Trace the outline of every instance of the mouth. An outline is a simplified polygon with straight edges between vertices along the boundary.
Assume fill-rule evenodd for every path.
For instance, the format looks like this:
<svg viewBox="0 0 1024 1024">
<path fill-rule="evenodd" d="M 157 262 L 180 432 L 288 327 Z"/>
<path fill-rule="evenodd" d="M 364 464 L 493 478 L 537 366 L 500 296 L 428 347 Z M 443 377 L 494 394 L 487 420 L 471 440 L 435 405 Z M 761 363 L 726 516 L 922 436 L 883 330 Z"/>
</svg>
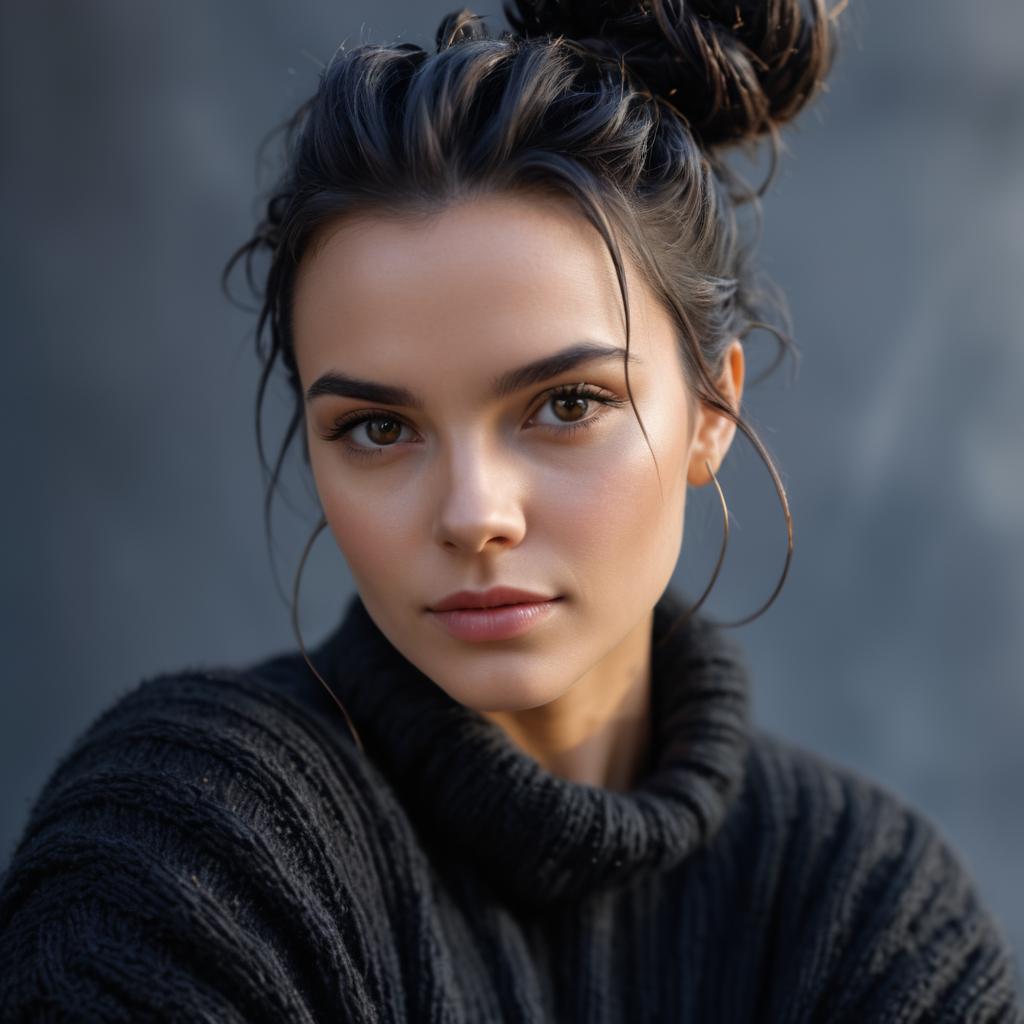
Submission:
<svg viewBox="0 0 1024 1024">
<path fill-rule="evenodd" d="M 430 610 L 430 617 L 455 638 L 469 642 L 480 642 L 510 639 L 523 635 L 551 617 L 561 602 L 561 596 L 478 607 L 466 607 L 443 610 Z"/>
</svg>

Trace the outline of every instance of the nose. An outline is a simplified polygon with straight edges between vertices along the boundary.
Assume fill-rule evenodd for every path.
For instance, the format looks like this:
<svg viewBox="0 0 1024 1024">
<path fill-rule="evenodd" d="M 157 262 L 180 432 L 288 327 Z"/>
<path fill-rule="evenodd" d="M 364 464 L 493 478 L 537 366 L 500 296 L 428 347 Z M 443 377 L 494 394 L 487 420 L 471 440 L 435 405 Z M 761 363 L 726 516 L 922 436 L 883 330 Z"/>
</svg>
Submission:
<svg viewBox="0 0 1024 1024">
<path fill-rule="evenodd" d="M 497 549 L 517 546 L 525 535 L 525 518 L 520 500 L 521 480 L 518 474 L 479 440 L 460 444 L 441 460 L 442 467 L 436 482 L 439 492 L 435 522 L 435 538 L 445 549 L 475 554 L 492 547 Z"/>
</svg>

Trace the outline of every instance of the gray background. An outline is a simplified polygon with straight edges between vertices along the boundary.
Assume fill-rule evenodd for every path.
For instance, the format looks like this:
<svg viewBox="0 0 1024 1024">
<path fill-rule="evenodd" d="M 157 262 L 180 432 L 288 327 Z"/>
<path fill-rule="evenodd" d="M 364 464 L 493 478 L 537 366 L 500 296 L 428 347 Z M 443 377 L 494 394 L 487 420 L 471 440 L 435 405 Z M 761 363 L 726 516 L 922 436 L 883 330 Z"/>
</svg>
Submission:
<svg viewBox="0 0 1024 1024">
<path fill-rule="evenodd" d="M 796 552 L 788 584 L 768 614 L 738 632 L 756 669 L 754 714 L 764 726 L 883 783 L 930 816 L 958 850 L 1021 963 L 1024 946 L 1024 678 L 1024 356 L 1020 327 L 1024 313 L 1024 5 L 1015 0 L 956 3 L 951 0 L 853 0 L 831 88 L 788 134 L 790 153 L 766 203 L 762 263 L 788 295 L 804 360 L 748 391 L 746 409 L 781 467 L 794 513 Z M 273 163 L 257 174 L 257 143 L 308 93 L 337 42 L 401 38 L 432 47 L 437 20 L 452 4 L 227 2 L 56 4 L 4 3 L 0 19 L 4 215 L 2 445 L 6 499 L 0 508 L 5 669 L 0 703 L 0 864 L 5 863 L 34 796 L 59 756 L 97 713 L 141 678 L 188 665 L 244 662 L 295 644 L 264 548 L 253 421 L 257 365 L 250 338 L 255 319 L 229 305 L 217 288 L 221 264 L 252 227 L 259 189 L 271 184 Z M 769 476 L 741 437 L 720 476 L 734 519 L 726 566 L 707 608 L 719 620 L 745 616 L 768 596 L 781 569 L 786 535 Z M 303 634 L 311 644 L 336 623 L 351 585 L 338 551 L 321 537 L 303 583 Z M 721 523 L 711 488 L 693 493 L 678 582 L 694 596 L 703 589 L 717 554 Z M 316 515 L 311 485 L 292 472 L 290 506 L 278 504 L 278 559 L 287 582 Z M 769 334 L 750 336 L 751 379 L 774 350 Z M 269 403 L 268 436 L 276 445 L 284 410 L 279 387 Z"/>
</svg>

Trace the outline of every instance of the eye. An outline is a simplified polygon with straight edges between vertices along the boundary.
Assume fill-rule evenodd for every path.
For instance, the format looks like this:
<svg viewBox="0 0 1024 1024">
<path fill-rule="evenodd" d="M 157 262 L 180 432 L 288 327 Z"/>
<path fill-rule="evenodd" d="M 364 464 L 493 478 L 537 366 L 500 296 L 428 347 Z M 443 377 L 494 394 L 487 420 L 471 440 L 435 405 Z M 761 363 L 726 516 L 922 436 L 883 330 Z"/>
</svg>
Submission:
<svg viewBox="0 0 1024 1024">
<path fill-rule="evenodd" d="M 344 438 L 345 447 L 355 455 L 370 455 L 381 454 L 386 448 L 394 446 L 400 438 L 401 431 L 406 428 L 405 424 L 393 414 L 377 411 L 356 411 L 335 421 L 331 429 L 320 437 L 327 441 L 336 441 Z M 350 440 L 350 435 L 356 434 L 358 428 L 366 425 L 362 435 L 370 444 L 358 444 Z"/>
<path fill-rule="evenodd" d="M 591 386 L 580 384 L 563 385 L 548 392 L 537 412 L 551 410 L 554 417 L 553 422 L 541 423 L 539 425 L 558 434 L 565 434 L 571 437 L 579 429 L 588 428 L 598 421 L 604 414 L 597 406 L 610 406 L 615 407 L 624 405 L 625 401 Z"/>
</svg>

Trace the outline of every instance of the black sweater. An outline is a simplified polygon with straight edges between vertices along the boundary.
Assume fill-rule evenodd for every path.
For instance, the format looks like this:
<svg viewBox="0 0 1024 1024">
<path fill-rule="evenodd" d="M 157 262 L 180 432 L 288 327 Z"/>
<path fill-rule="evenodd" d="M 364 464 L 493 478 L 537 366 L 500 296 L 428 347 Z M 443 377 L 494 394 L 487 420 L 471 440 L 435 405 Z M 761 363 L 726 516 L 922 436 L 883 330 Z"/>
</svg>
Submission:
<svg viewBox="0 0 1024 1024">
<path fill-rule="evenodd" d="M 746 662 L 728 636 L 697 617 L 655 651 L 652 665 L 653 767 L 629 793 L 570 782 L 546 771 L 485 717 L 453 700 L 389 645 L 356 596 L 337 628 L 311 656 L 350 712 L 367 750 L 360 753 L 341 714 L 295 650 L 242 669 L 182 671 L 145 680 L 107 709 L 61 761 L 40 795 L 0 887 L 0 1017 L 3 1021 L 432 1022 L 729 1022 L 1020 1021 L 1019 976 L 1010 951 L 964 868 L 933 823 L 878 784 L 750 726 Z M 655 608 L 655 638 L 683 605 L 669 590 Z"/>
</svg>

